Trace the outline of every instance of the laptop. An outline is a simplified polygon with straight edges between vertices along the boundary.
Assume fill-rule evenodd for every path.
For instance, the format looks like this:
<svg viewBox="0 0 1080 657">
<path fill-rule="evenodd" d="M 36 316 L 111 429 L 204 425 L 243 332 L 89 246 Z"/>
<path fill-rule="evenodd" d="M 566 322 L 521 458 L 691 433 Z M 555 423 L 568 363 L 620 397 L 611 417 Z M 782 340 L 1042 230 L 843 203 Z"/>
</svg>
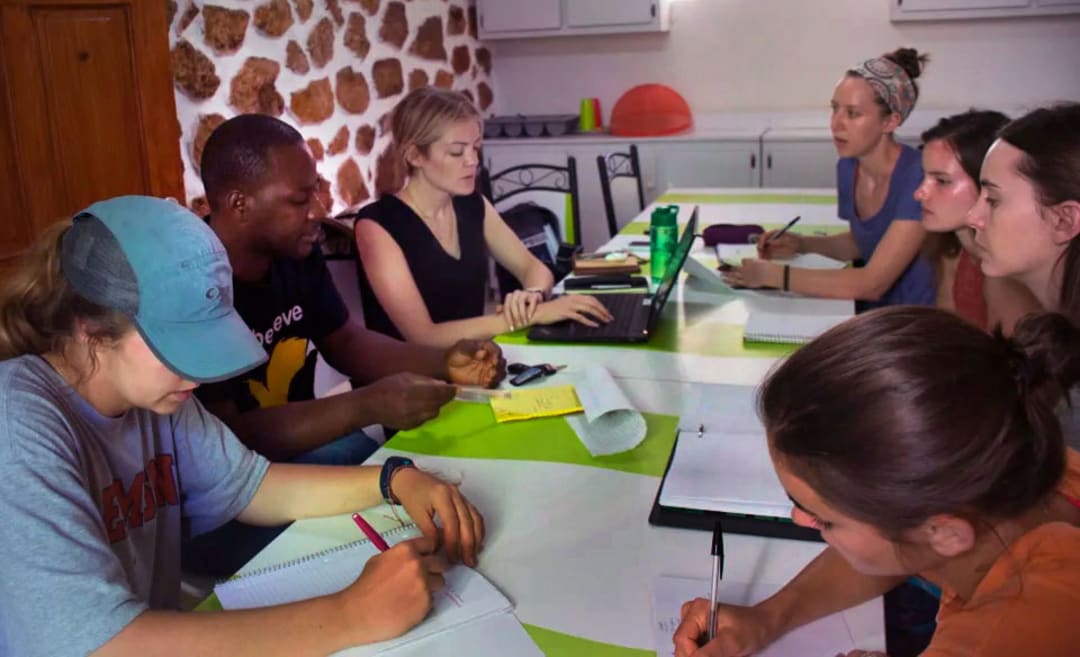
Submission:
<svg viewBox="0 0 1080 657">
<path fill-rule="evenodd" d="M 692 248 L 695 237 L 698 214 L 698 209 L 696 205 L 675 250 L 672 266 L 658 285 L 655 293 L 637 292 L 599 294 L 595 297 L 612 313 L 613 321 L 597 327 L 590 327 L 571 320 L 567 320 L 548 325 L 536 325 L 528 332 L 528 339 L 534 341 L 569 342 L 646 342 L 655 329 L 664 306 Z"/>
</svg>

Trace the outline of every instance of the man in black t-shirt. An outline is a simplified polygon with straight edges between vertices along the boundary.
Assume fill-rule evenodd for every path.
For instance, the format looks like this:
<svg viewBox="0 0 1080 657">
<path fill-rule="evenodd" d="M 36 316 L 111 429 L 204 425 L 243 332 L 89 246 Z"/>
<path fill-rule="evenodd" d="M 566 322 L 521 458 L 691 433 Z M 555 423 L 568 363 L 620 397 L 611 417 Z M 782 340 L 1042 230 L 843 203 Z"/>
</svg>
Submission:
<svg viewBox="0 0 1080 657">
<path fill-rule="evenodd" d="M 447 351 L 405 343 L 368 330 L 351 318 L 331 278 L 317 244 L 326 207 L 318 199 L 319 179 L 312 156 L 299 132 L 278 119 L 262 115 L 241 115 L 222 123 L 207 140 L 200 167 L 212 215 L 207 219 L 227 249 L 234 276 L 235 306 L 268 353 L 269 363 L 233 379 L 200 387 L 197 393 L 207 408 L 223 420 L 244 443 L 274 460 L 340 464 L 359 463 L 377 447 L 359 431 L 364 427 L 378 423 L 394 429 L 409 429 L 434 417 L 455 394 L 454 384 L 495 385 L 505 373 L 500 349 L 491 342 L 462 340 Z M 316 355 L 363 387 L 337 395 L 314 400 L 313 379 Z M 212 568 L 185 553 L 185 568 L 229 573 L 234 561 L 222 567 L 222 555 L 213 552 L 243 541 L 232 535 L 203 551 L 220 567 Z"/>
<path fill-rule="evenodd" d="M 265 366 L 224 383 L 204 386 L 200 396 L 208 408 L 228 423 L 246 444 L 274 459 L 290 459 L 370 424 L 382 424 L 395 429 L 411 428 L 437 415 L 439 408 L 453 397 L 454 387 L 436 379 L 449 379 L 452 383 L 492 385 L 501 377 L 499 349 L 489 342 L 463 341 L 447 351 L 403 343 L 366 329 L 351 319 L 330 277 L 317 244 L 326 210 L 317 198 L 318 176 L 313 159 L 301 135 L 282 121 L 262 115 L 240 115 L 224 123 L 208 138 L 200 167 L 211 210 L 210 224 L 227 248 L 236 284 L 235 305 L 271 357 Z M 365 386 L 341 395 L 315 400 L 311 392 L 316 349 L 331 366 Z"/>
</svg>

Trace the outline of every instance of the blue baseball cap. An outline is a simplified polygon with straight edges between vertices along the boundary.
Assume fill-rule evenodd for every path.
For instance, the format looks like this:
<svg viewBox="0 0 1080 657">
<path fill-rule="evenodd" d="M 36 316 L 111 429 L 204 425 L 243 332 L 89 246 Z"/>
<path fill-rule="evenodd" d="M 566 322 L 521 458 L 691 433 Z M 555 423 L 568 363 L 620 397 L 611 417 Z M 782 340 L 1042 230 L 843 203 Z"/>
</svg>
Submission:
<svg viewBox="0 0 1080 657">
<path fill-rule="evenodd" d="M 190 381 L 204 383 L 228 379 L 266 362 L 267 354 L 233 306 L 232 270 L 224 247 L 212 229 L 189 210 L 173 202 L 146 196 L 123 196 L 95 203 L 76 215 L 62 242 L 61 269 L 66 280 L 78 294 L 94 304 L 127 314 L 150 349 L 172 371 Z"/>
</svg>

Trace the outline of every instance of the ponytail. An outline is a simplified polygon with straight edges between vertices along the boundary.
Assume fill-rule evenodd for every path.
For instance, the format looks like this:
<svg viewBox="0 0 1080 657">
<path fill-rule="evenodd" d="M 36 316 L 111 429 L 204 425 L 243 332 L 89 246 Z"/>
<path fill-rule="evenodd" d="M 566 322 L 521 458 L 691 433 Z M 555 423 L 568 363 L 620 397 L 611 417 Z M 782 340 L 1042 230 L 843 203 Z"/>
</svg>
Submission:
<svg viewBox="0 0 1080 657">
<path fill-rule="evenodd" d="M 40 355 L 51 352 L 62 353 L 74 335 L 80 319 L 90 339 L 118 339 L 131 328 L 131 321 L 121 313 L 92 304 L 75 293 L 62 274 L 61 263 L 61 243 L 71 224 L 69 219 L 52 225 L 43 232 L 30 249 L 15 264 L 7 278 L 0 283 L 0 361 L 27 354 Z"/>
<path fill-rule="evenodd" d="M 1056 313 L 1038 313 L 1025 316 L 1017 323 L 1012 337 L 1006 341 L 1010 355 L 1010 362 L 1025 418 L 1031 427 L 1035 452 L 1047 450 L 1052 454 L 1036 455 L 1039 460 L 1053 460 L 1053 455 L 1062 451 L 1058 443 L 1065 444 L 1062 428 L 1056 409 L 1063 403 L 1069 404 L 1069 391 L 1080 379 L 1080 331 L 1066 316 Z M 1003 341 L 999 329 L 995 338 Z"/>
</svg>

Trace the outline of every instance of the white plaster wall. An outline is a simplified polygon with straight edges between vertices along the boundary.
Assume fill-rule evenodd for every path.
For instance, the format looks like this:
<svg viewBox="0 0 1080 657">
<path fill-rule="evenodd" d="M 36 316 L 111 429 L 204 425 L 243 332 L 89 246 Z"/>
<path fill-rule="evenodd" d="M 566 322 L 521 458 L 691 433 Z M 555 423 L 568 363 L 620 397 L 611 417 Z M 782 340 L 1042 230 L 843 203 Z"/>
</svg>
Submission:
<svg viewBox="0 0 1080 657">
<path fill-rule="evenodd" d="M 576 112 L 581 97 L 599 96 L 606 120 L 617 97 L 637 83 L 658 82 L 672 86 L 685 97 L 695 114 L 732 111 L 822 110 L 824 114 L 834 84 L 842 72 L 859 61 L 899 46 L 912 46 L 933 56 L 923 79 L 920 106 L 929 109 L 974 106 L 1011 108 L 1036 105 L 1053 100 L 1080 100 L 1080 16 L 999 20 L 946 21 L 931 23 L 890 23 L 889 0 L 672 0 L 670 33 L 487 41 L 499 63 L 494 73 L 498 93 L 494 104 L 498 114 Z"/>
</svg>

